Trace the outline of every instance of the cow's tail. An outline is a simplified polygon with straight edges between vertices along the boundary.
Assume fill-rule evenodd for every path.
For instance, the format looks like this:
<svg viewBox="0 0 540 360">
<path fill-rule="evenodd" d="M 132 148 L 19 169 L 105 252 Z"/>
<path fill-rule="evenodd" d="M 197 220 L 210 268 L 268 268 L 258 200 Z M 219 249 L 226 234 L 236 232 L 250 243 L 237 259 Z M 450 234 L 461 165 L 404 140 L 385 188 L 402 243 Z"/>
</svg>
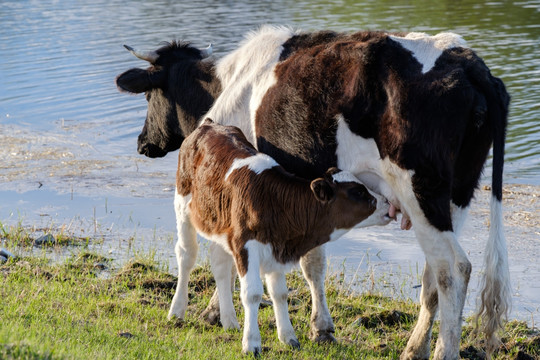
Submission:
<svg viewBox="0 0 540 360">
<path fill-rule="evenodd" d="M 493 158 L 492 189 L 489 238 L 486 246 L 484 260 L 484 271 L 482 279 L 480 302 L 476 322 L 478 327 L 478 320 L 481 319 L 481 329 L 485 336 L 486 342 L 486 350 L 489 359 L 492 352 L 499 346 L 500 342 L 497 334 L 498 330 L 502 328 L 503 320 L 507 319 L 511 306 L 511 293 L 507 246 L 503 230 L 502 201 L 502 190 L 505 137 L 508 111 L 509 97 L 501 80 L 490 75 L 490 83 L 489 90 L 484 89 L 488 107 L 488 115 L 493 131 Z"/>
</svg>

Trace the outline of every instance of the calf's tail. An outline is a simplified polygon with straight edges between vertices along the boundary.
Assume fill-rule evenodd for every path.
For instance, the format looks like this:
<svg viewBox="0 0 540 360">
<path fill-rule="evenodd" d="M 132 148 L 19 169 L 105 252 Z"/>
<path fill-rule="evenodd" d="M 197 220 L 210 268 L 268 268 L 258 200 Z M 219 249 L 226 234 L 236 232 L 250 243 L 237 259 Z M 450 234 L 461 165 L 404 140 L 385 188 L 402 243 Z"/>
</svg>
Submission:
<svg viewBox="0 0 540 360">
<path fill-rule="evenodd" d="M 509 97 L 501 80 L 490 76 L 491 87 L 484 94 L 488 103 L 488 117 L 492 125 L 493 135 L 493 158 L 492 189 L 489 236 L 485 251 L 484 262 L 484 270 L 481 289 L 480 303 L 476 320 L 478 326 L 478 320 L 481 319 L 481 329 L 485 336 L 486 342 L 486 351 L 489 359 L 492 352 L 499 346 L 500 342 L 497 334 L 498 330 L 502 328 L 503 320 L 507 318 L 511 307 L 511 293 L 507 246 L 503 230 L 502 201 L 502 181 L 504 157 L 504 149 L 507 120 Z"/>
</svg>

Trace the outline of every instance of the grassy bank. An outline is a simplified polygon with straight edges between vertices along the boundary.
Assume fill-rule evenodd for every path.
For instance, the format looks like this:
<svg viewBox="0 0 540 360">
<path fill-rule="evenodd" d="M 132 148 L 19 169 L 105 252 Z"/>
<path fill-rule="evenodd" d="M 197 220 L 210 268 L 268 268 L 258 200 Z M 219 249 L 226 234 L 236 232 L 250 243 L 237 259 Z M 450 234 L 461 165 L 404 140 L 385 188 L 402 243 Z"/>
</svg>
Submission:
<svg viewBox="0 0 540 360">
<path fill-rule="evenodd" d="M 82 252 L 60 263 L 54 264 L 43 258 L 35 257 L 12 259 L 0 266 L 0 317 L 0 359 L 237 359 L 241 351 L 241 331 L 225 331 L 219 326 L 206 324 L 200 317 L 215 287 L 208 266 L 197 267 L 192 274 L 190 286 L 190 305 L 186 321 L 182 323 L 167 322 L 166 315 L 174 291 L 175 279 L 156 263 L 147 259 L 135 259 L 116 270 L 107 259 L 97 254 L 87 253 Z M 289 298 L 291 317 L 302 346 L 300 350 L 293 350 L 278 342 L 271 305 L 262 305 L 259 319 L 264 346 L 262 357 L 277 359 L 397 359 L 406 342 L 418 311 L 417 305 L 411 302 L 399 302 L 372 294 L 356 295 L 346 293 L 338 277 L 328 279 L 328 300 L 336 326 L 338 344 L 318 345 L 311 343 L 307 337 L 311 307 L 308 287 L 299 273 L 289 274 L 288 281 L 291 292 Z M 506 327 L 503 344 L 495 359 L 532 359 L 540 357 L 540 337 L 520 322 L 509 322 Z M 472 336 L 472 326 L 468 321 L 464 326 L 461 357 L 471 359 L 482 359 L 481 343 Z M 234 298 L 240 320 L 244 319 L 237 291 Z"/>
</svg>

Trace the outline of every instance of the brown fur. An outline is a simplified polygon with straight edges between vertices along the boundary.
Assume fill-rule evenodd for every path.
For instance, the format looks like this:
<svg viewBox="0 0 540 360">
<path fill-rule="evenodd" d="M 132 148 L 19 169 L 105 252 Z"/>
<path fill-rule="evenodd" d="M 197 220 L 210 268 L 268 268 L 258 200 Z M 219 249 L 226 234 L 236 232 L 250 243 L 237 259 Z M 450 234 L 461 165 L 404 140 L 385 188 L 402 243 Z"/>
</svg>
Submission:
<svg viewBox="0 0 540 360">
<path fill-rule="evenodd" d="M 375 200 L 367 191 L 364 186 L 357 183 L 344 183 L 334 184 L 336 199 L 327 203 L 320 203 L 310 188 L 310 181 L 298 178 L 288 173 L 280 167 L 274 167 L 258 175 L 247 167 L 237 168 L 225 181 L 225 176 L 235 159 L 250 157 L 257 153 L 238 128 L 223 126 L 206 122 L 184 141 L 179 154 L 179 166 L 177 174 L 177 191 L 181 196 L 192 195 L 190 206 L 191 221 L 197 230 L 205 234 L 214 235 L 226 235 L 229 247 L 234 255 L 240 276 L 245 275 L 247 268 L 247 254 L 244 249 L 246 242 L 253 239 L 265 244 L 272 244 L 274 258 L 281 263 L 295 262 L 310 250 L 328 241 L 335 228 L 350 228 L 370 216 L 375 210 Z M 355 189 L 365 193 L 364 206 L 354 206 L 348 194 Z M 327 181 L 333 184 L 330 171 Z"/>
</svg>

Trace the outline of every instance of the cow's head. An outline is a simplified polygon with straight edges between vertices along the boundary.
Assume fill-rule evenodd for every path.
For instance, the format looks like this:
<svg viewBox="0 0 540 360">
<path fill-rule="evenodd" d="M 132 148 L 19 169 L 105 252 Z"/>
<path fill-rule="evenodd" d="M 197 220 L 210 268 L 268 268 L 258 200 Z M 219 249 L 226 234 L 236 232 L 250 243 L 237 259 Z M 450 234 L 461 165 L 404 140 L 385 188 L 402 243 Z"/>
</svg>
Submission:
<svg viewBox="0 0 540 360">
<path fill-rule="evenodd" d="M 210 61 L 201 61 L 212 54 L 211 46 L 205 49 L 198 49 L 186 43 L 178 42 L 173 42 L 154 51 L 142 52 L 125 45 L 126 49 L 139 58 L 148 61 L 151 65 L 148 69 L 133 68 L 119 75 L 116 80 L 117 87 L 121 90 L 136 94 L 145 92 L 148 108 L 145 123 L 141 133 L 138 138 L 138 152 L 152 158 L 165 156 L 169 152 L 179 149 L 183 139 L 187 136 L 196 128 L 200 117 L 208 111 L 221 90 L 219 81 L 214 74 L 214 64 Z"/>
</svg>

